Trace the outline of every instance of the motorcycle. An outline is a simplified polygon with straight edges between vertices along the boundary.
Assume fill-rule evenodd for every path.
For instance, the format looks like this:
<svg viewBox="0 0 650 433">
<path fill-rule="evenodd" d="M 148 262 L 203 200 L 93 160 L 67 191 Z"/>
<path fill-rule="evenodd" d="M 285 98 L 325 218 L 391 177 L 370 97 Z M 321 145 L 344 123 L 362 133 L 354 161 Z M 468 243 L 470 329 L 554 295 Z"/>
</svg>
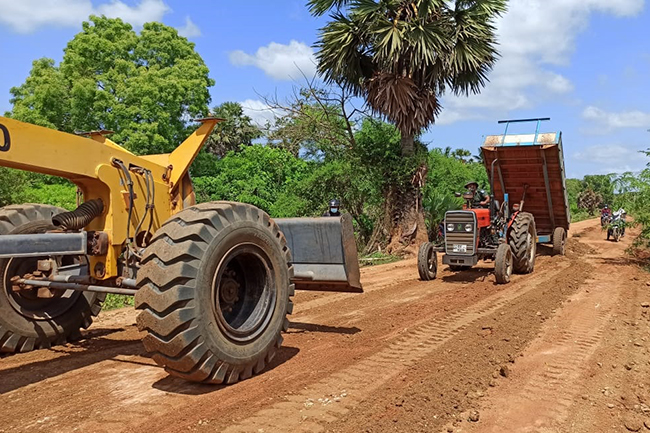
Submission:
<svg viewBox="0 0 650 433">
<path fill-rule="evenodd" d="M 624 223 L 620 218 L 614 218 L 610 224 L 607 230 L 607 239 L 608 241 L 611 237 L 615 242 L 619 242 L 621 237 Z"/>
</svg>

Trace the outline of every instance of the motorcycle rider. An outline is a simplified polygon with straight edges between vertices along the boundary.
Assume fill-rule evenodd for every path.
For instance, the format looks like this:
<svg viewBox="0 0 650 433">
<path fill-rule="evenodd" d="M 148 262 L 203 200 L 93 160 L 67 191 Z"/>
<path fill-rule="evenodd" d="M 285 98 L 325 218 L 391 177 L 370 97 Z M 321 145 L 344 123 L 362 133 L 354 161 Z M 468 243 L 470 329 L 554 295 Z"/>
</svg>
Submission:
<svg viewBox="0 0 650 433">
<path fill-rule="evenodd" d="M 336 217 L 341 216 L 340 211 L 340 201 L 337 199 L 331 199 L 329 202 L 329 208 L 323 214 L 324 217 L 332 216 Z"/>
<path fill-rule="evenodd" d="M 475 181 L 471 181 L 465 184 L 465 188 L 469 191 L 474 194 L 474 198 L 472 200 L 472 207 L 477 208 L 486 208 L 490 201 L 490 196 L 483 190 L 478 190 L 479 184 Z"/>
<path fill-rule="evenodd" d="M 626 211 L 621 207 L 615 212 L 614 212 L 612 220 L 614 221 L 618 220 L 622 221 L 621 233 L 621 237 L 625 236 L 625 232 L 626 226 L 625 228 L 626 216 Z"/>
<path fill-rule="evenodd" d="M 601 211 L 601 225 L 604 225 L 611 220 L 612 214 L 611 210 L 607 204 L 606 203 Z"/>
</svg>

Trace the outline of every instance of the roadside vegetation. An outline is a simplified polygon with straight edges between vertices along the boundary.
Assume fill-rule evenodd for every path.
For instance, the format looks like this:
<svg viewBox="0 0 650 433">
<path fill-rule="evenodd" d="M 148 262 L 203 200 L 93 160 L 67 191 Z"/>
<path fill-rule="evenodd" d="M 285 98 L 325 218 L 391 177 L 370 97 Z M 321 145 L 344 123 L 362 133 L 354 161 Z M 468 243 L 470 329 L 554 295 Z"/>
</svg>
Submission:
<svg viewBox="0 0 650 433">
<path fill-rule="evenodd" d="M 459 208 L 463 201 L 455 196 L 467 181 L 476 180 L 482 189 L 490 190 L 477 141 L 457 150 L 421 141 L 421 131 L 434 122 L 441 109 L 438 98 L 447 91 L 458 94 L 479 93 L 496 58 L 493 20 L 504 11 L 505 1 L 485 0 L 480 11 L 467 10 L 463 19 L 484 30 L 473 34 L 457 32 L 453 24 L 459 19 L 447 1 L 415 14 L 398 1 L 375 3 L 373 8 L 359 6 L 366 3 L 320 1 L 310 1 L 311 13 L 319 16 L 338 8 L 332 21 L 321 30 L 319 44 L 319 71 L 326 82 L 303 81 L 285 101 L 269 96 L 265 102 L 277 115 L 273 123 L 257 125 L 236 101 L 210 107 L 209 87 L 215 84 L 194 45 L 172 28 L 159 23 L 146 23 L 139 34 L 121 20 L 93 16 L 65 48 L 63 59 L 58 65 L 51 59 L 37 59 L 25 83 L 11 89 L 13 109 L 4 116 L 68 132 L 103 129 L 114 131 L 110 138 L 138 155 L 169 152 L 190 134 L 196 125 L 187 120 L 212 114 L 226 120 L 218 124 L 191 170 L 198 201 L 228 200 L 252 203 L 275 217 L 318 216 L 326 209 L 328 200 L 337 197 L 353 219 L 358 248 L 365 265 L 397 260 L 406 247 L 422 239 L 433 239 L 446 210 Z M 573 222 L 596 216 L 601 205 L 624 206 L 643 227 L 638 245 L 648 246 L 650 231 L 650 168 L 640 174 L 591 176 L 566 180 Z M 44 203 L 74 210 L 78 199 L 75 185 L 55 177 L 0 168 L 0 205 L 29 202 Z M 353 30 L 352 20 L 362 17 L 365 46 L 338 43 Z M 399 13 L 405 26 L 400 33 L 386 38 L 384 24 Z M 124 298 L 110 297 L 108 305 L 124 306 Z M 432 71 L 413 81 L 411 71 Z M 467 64 L 444 61 L 451 58 L 464 58 Z M 409 105 L 408 116 L 401 116 L 403 104 Z M 481 48 L 466 53 L 467 45 Z M 391 96 L 382 95 L 381 89 L 389 89 Z M 454 33 L 439 38 L 441 31 Z"/>
</svg>

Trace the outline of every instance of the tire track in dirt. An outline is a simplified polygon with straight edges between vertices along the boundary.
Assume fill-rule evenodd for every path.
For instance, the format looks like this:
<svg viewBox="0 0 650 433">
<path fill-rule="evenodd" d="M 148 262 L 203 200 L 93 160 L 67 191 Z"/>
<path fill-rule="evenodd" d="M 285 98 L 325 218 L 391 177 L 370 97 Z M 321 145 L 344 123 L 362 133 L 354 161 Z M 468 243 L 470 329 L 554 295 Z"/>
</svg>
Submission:
<svg viewBox="0 0 650 433">
<path fill-rule="evenodd" d="M 602 257 L 616 257 L 624 252 L 620 246 L 597 257 L 589 257 L 585 261 L 595 266 L 598 274 L 585 281 L 583 289 L 569 299 L 569 303 L 546 326 L 541 337 L 531 344 L 513 370 L 511 381 L 497 390 L 490 400 L 487 411 L 482 413 L 480 423 L 467 431 L 490 432 L 507 432 L 544 433 L 554 431 L 568 419 L 582 385 L 580 380 L 589 360 L 602 344 L 605 328 L 618 301 L 623 283 L 615 266 L 601 264 Z M 589 237 L 594 238 L 598 236 L 598 231 L 589 231 Z M 593 240 L 587 244 L 597 245 L 599 240 Z"/>
<path fill-rule="evenodd" d="M 558 265 L 554 270 L 547 273 L 528 276 L 509 286 L 502 291 L 441 319 L 432 320 L 414 329 L 408 336 L 402 337 L 384 349 L 365 359 L 310 386 L 302 392 L 259 412 L 223 430 L 224 433 L 247 432 L 312 432 L 325 430 L 322 424 L 338 420 L 337 415 L 343 414 L 366 396 L 439 347 L 472 324 L 482 318 L 492 314 L 517 298 L 545 284 L 548 279 L 560 274 L 570 267 L 571 263 L 566 262 Z"/>
</svg>

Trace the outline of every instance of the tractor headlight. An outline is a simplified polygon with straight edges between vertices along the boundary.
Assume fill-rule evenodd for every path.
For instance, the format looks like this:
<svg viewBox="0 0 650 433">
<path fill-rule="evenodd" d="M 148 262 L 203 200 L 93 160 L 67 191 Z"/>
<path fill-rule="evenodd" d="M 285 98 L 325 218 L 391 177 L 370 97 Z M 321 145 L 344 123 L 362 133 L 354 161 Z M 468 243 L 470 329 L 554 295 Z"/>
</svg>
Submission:
<svg viewBox="0 0 650 433">
<path fill-rule="evenodd" d="M 454 227 L 455 228 L 453 223 L 448 223 L 446 227 L 448 229 L 446 230 L 450 232 L 454 231 Z"/>
<path fill-rule="evenodd" d="M 473 229 L 472 224 L 468 223 L 466 224 L 465 224 L 464 228 L 466 232 L 472 232 Z"/>
</svg>

